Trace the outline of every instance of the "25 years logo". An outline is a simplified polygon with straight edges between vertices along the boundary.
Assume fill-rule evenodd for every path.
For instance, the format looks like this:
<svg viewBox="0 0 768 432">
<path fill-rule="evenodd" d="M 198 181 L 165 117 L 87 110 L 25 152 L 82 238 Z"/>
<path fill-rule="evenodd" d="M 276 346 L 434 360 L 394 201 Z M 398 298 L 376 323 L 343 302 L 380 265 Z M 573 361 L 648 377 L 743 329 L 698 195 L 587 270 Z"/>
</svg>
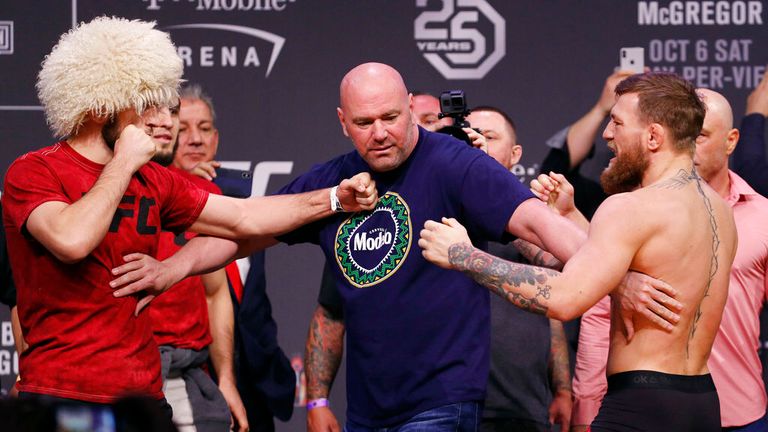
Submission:
<svg viewBox="0 0 768 432">
<path fill-rule="evenodd" d="M 506 55 L 506 24 L 504 18 L 484 0 L 442 0 L 436 1 L 416 0 L 416 8 L 427 8 L 428 4 L 443 4 L 439 10 L 425 10 L 414 20 L 414 36 L 417 47 L 423 54 L 424 58 L 447 79 L 481 79 Z"/>
</svg>

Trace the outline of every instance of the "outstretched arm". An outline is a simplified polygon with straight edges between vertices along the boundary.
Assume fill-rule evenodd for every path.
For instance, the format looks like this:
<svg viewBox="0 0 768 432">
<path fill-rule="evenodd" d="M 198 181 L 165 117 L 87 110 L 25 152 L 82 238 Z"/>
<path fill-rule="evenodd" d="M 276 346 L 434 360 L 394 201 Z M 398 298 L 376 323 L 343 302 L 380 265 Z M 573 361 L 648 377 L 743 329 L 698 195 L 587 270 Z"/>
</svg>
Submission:
<svg viewBox="0 0 768 432">
<path fill-rule="evenodd" d="M 593 146 L 599 129 L 615 102 L 615 88 L 618 83 L 634 73 L 627 71 L 617 71 L 609 76 L 606 80 L 598 100 L 594 107 L 578 120 L 571 125 L 568 131 L 567 138 L 568 151 L 570 156 L 570 168 L 573 169 L 585 160 Z"/>
<path fill-rule="evenodd" d="M 329 188 L 304 193 L 239 199 L 216 195 L 211 195 L 199 217 L 189 230 L 195 232 L 229 239 L 248 237 L 272 237 L 284 234 L 306 224 L 333 214 L 332 199 L 337 199 L 344 211 L 354 212 L 373 209 L 378 199 L 375 183 L 368 173 L 360 173 L 349 179 L 343 180 L 337 188 Z"/>
<path fill-rule="evenodd" d="M 314 400 L 329 397 L 330 390 L 342 359 L 345 328 L 343 322 L 338 320 L 321 305 L 318 305 L 312 319 L 306 344 L 305 359 L 305 370 L 307 382 L 307 400 Z M 309 410 L 307 414 L 307 432 L 339 432 L 340 428 L 337 420 L 330 408 L 318 406 Z"/>
<path fill-rule="evenodd" d="M 587 242 L 564 267 L 563 273 L 531 266 L 508 262 L 472 247 L 465 229 L 454 219 L 443 219 L 443 223 L 427 221 L 418 242 L 426 259 L 444 268 L 455 269 L 463 272 L 520 308 L 561 320 L 569 320 L 579 316 L 619 284 L 627 271 L 635 253 L 648 235 L 648 229 L 635 227 L 631 230 L 627 225 L 631 219 L 628 215 L 637 209 L 627 197 L 615 197 L 606 201 L 595 216 Z M 594 262 L 602 262 L 601 266 L 595 266 Z"/>
</svg>

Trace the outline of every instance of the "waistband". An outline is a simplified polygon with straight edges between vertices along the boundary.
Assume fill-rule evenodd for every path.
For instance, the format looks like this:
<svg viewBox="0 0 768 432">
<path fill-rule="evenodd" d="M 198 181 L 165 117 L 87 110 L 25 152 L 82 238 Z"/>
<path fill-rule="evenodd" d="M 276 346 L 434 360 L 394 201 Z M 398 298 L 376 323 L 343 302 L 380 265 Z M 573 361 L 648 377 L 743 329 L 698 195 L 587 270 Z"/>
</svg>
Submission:
<svg viewBox="0 0 768 432">
<path fill-rule="evenodd" d="M 652 371 L 629 371 L 614 374 L 608 377 L 608 391 L 614 391 L 633 388 L 646 388 L 669 389 L 690 393 L 696 393 L 715 392 L 716 388 L 710 374 L 688 376 L 690 375 L 678 375 Z"/>
</svg>

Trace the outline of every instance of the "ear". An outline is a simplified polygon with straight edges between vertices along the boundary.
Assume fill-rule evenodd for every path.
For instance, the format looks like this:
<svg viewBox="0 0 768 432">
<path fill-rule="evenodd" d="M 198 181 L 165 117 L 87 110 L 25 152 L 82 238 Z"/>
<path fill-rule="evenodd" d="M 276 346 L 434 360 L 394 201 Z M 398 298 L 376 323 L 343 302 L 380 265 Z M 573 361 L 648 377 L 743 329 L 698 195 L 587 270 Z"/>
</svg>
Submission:
<svg viewBox="0 0 768 432">
<path fill-rule="evenodd" d="M 726 150 L 726 155 L 730 156 L 735 149 L 739 140 L 740 134 L 739 129 L 733 128 L 728 132 L 726 140 L 727 145 Z"/>
<path fill-rule="evenodd" d="M 214 131 L 212 139 L 213 152 L 214 156 L 217 154 L 218 145 L 219 141 L 219 132 L 217 128 L 214 128 Z"/>
<path fill-rule="evenodd" d="M 510 159 L 510 166 L 513 166 L 519 162 L 522 156 L 523 152 L 522 146 L 520 145 L 514 145 L 512 148 L 512 153 Z"/>
<path fill-rule="evenodd" d="M 337 115 L 339 119 L 342 129 L 344 136 L 349 138 L 349 134 L 346 127 L 344 114 L 341 108 L 337 106 Z"/>
<path fill-rule="evenodd" d="M 648 127 L 648 139 L 646 143 L 648 150 L 654 152 L 659 150 L 664 143 L 666 136 L 666 132 L 664 128 L 661 124 L 657 123 L 651 123 Z"/>
</svg>

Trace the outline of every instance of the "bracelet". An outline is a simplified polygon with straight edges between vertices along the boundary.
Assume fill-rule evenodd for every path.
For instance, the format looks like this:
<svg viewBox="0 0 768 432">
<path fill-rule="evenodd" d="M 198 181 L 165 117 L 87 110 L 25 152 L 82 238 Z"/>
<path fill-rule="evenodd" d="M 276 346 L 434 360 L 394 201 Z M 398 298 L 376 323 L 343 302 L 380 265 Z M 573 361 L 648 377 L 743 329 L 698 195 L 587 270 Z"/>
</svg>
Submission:
<svg viewBox="0 0 768 432">
<path fill-rule="evenodd" d="M 314 399 L 309 401 L 306 403 L 306 407 L 307 411 L 320 407 L 325 407 L 329 406 L 329 402 L 327 398 L 317 398 L 319 399 Z"/>
<path fill-rule="evenodd" d="M 339 186 L 335 186 L 331 188 L 330 193 L 330 202 L 331 210 L 335 213 L 344 212 L 345 210 L 343 208 L 341 203 L 338 198 L 336 194 L 338 187 Z"/>
</svg>

